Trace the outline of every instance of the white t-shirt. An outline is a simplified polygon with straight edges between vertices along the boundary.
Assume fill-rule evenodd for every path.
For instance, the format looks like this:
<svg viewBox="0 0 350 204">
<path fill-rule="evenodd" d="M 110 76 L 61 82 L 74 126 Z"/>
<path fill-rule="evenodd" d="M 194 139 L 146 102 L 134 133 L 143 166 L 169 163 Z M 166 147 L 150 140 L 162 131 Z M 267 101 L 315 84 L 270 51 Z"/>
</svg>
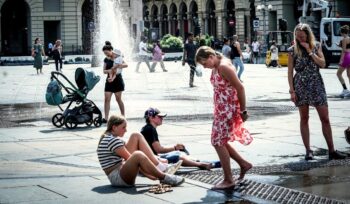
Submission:
<svg viewBox="0 0 350 204">
<path fill-rule="evenodd" d="M 278 60 L 278 48 L 276 46 L 272 45 L 270 48 L 271 54 L 271 60 Z"/>
<path fill-rule="evenodd" d="M 256 41 L 252 43 L 252 46 L 253 52 L 259 52 L 260 43 Z"/>
<path fill-rule="evenodd" d="M 117 65 L 124 63 L 123 62 L 123 60 L 122 56 L 118 56 L 118 57 L 114 59 L 114 64 Z M 116 73 L 118 74 L 122 73 L 122 68 L 117 68 Z"/>
<path fill-rule="evenodd" d="M 147 50 L 147 44 L 142 41 L 139 43 L 139 55 L 147 55 L 147 52 L 144 50 Z"/>
</svg>

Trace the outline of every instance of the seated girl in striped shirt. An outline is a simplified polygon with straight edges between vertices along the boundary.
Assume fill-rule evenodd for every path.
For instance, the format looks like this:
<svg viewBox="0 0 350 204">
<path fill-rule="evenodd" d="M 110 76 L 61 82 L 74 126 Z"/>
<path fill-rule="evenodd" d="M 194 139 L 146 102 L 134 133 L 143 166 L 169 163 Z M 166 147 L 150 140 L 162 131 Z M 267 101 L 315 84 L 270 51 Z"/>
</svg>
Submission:
<svg viewBox="0 0 350 204">
<path fill-rule="evenodd" d="M 102 168 L 108 177 L 113 186 L 126 187 L 132 187 L 135 183 L 136 177 L 139 171 L 147 177 L 153 180 L 159 179 L 163 183 L 175 186 L 179 185 L 184 182 L 184 178 L 174 175 L 164 173 L 167 164 L 160 162 L 149 147 L 143 136 L 138 133 L 132 133 L 129 139 L 126 143 L 122 140 L 122 138 L 127 130 L 127 122 L 123 117 L 115 116 L 111 116 L 107 123 L 107 129 L 100 139 L 97 150 L 98 159 Z"/>
</svg>

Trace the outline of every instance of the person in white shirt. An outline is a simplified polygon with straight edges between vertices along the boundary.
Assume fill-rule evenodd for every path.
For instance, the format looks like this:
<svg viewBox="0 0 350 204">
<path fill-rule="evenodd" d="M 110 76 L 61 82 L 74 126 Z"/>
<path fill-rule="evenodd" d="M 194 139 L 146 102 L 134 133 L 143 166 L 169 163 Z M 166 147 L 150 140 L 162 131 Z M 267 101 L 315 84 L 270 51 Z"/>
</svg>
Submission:
<svg viewBox="0 0 350 204">
<path fill-rule="evenodd" d="M 278 48 L 276 45 L 275 41 L 272 41 L 270 49 L 271 54 L 271 58 L 270 63 L 268 66 L 269 68 L 270 66 L 277 67 L 275 66 L 281 67 L 279 63 Z"/>
<path fill-rule="evenodd" d="M 260 44 L 255 38 L 252 44 L 253 56 L 254 59 L 255 57 L 255 64 L 259 63 L 258 62 L 259 53 L 260 45 Z M 254 64 L 254 60 L 253 58 L 253 62 Z"/>
<path fill-rule="evenodd" d="M 142 40 L 139 44 L 139 61 L 136 66 L 136 70 L 134 71 L 139 72 L 139 68 L 141 63 L 144 62 L 145 62 L 148 67 L 148 68 L 150 72 L 154 72 L 151 67 L 150 64 L 148 57 L 149 50 L 148 52 L 147 47 L 147 38 L 145 37 L 144 36 Z"/>
</svg>

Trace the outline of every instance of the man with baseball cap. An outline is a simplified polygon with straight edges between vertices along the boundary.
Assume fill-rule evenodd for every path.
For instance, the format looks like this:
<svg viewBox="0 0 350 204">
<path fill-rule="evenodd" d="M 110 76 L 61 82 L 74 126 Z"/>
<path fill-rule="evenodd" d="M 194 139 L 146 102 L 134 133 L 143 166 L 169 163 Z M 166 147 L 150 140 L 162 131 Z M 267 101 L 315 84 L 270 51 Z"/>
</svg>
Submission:
<svg viewBox="0 0 350 204">
<path fill-rule="evenodd" d="M 182 144 L 178 144 L 171 146 L 165 147 L 167 146 L 162 146 L 159 140 L 158 135 L 156 128 L 162 124 L 163 118 L 168 115 L 160 112 L 157 108 L 150 107 L 145 112 L 144 117 L 146 121 L 146 125 L 141 129 L 141 133 L 145 138 L 155 155 L 157 155 L 161 158 L 166 159 L 170 163 L 176 163 L 182 160 L 182 166 L 197 167 L 201 169 L 205 169 L 209 170 L 213 167 L 211 163 L 201 162 L 195 161 L 191 159 L 186 155 L 180 151 L 186 152 L 185 146 Z"/>
</svg>

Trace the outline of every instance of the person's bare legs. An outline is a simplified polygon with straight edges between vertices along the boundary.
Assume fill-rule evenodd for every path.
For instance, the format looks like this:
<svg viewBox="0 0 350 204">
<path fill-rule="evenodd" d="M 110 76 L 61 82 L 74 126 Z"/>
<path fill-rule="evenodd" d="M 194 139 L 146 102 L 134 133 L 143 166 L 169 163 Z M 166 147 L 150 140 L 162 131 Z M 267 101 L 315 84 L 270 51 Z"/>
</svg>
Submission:
<svg viewBox="0 0 350 204">
<path fill-rule="evenodd" d="M 317 111 L 322 124 L 322 130 L 324 137 L 325 137 L 329 152 L 333 152 L 335 151 L 333 142 L 332 133 L 331 127 L 329 119 L 328 107 L 324 105 L 323 106 L 319 106 L 315 107 Z"/>
<path fill-rule="evenodd" d="M 179 159 L 183 161 L 182 164 L 182 166 L 192 167 L 196 167 L 204 169 L 209 170 L 213 167 L 212 166 L 210 163 L 200 162 L 194 161 L 187 157 L 188 156 L 182 155 L 179 157 L 181 158 Z"/>
<path fill-rule="evenodd" d="M 105 92 L 104 106 L 105 118 L 107 120 L 108 120 L 110 108 L 110 104 L 112 93 L 113 92 Z"/>
<path fill-rule="evenodd" d="M 240 175 L 238 179 L 239 180 L 243 179 L 247 171 L 251 169 L 253 166 L 253 165 L 241 157 L 240 155 L 234 148 L 231 144 L 227 143 L 226 146 L 227 149 L 229 153 L 230 157 L 236 161 L 240 167 Z"/>
<path fill-rule="evenodd" d="M 336 74 L 338 78 L 338 80 L 339 80 L 341 84 L 345 84 L 345 83 L 344 79 L 342 75 L 345 70 L 345 68 L 341 67 L 339 67 Z"/>
<path fill-rule="evenodd" d="M 159 164 L 159 160 L 157 158 L 153 153 L 151 149 L 143 136 L 139 133 L 132 133 L 128 141 L 125 146 L 127 150 L 131 153 L 135 152 L 135 151 L 139 150 L 145 153 L 146 156 L 151 160 L 154 165 L 158 165 Z"/>
<path fill-rule="evenodd" d="M 116 92 L 115 95 L 116 100 L 118 104 L 121 114 L 121 115 L 125 116 L 125 109 L 124 104 L 122 100 L 122 91 L 118 92 Z"/>
<path fill-rule="evenodd" d="M 310 141 L 309 124 L 308 125 L 309 117 L 309 107 L 308 105 L 304 105 L 299 107 L 300 121 L 300 130 L 303 142 L 304 145 L 307 151 L 310 151 Z"/>
<path fill-rule="evenodd" d="M 349 87 L 350 85 L 350 67 L 348 68 L 347 69 L 347 75 L 349 82 Z"/>
<path fill-rule="evenodd" d="M 140 168 L 147 174 L 145 175 L 149 175 L 148 178 L 153 179 L 155 179 L 153 177 L 163 180 L 165 176 L 165 174 L 156 168 L 156 167 L 148 157 L 143 152 L 139 151 L 134 151 L 128 160 L 126 160 L 120 170 L 120 175 L 123 180 L 128 184 L 131 185 L 135 183 L 135 180 Z"/>
<path fill-rule="evenodd" d="M 218 155 L 223 169 L 224 175 L 224 180 L 214 186 L 212 189 L 224 189 L 232 187 L 235 185 L 234 179 L 233 179 L 231 170 L 230 161 L 230 156 L 226 146 L 214 146 L 215 149 Z"/>
</svg>

